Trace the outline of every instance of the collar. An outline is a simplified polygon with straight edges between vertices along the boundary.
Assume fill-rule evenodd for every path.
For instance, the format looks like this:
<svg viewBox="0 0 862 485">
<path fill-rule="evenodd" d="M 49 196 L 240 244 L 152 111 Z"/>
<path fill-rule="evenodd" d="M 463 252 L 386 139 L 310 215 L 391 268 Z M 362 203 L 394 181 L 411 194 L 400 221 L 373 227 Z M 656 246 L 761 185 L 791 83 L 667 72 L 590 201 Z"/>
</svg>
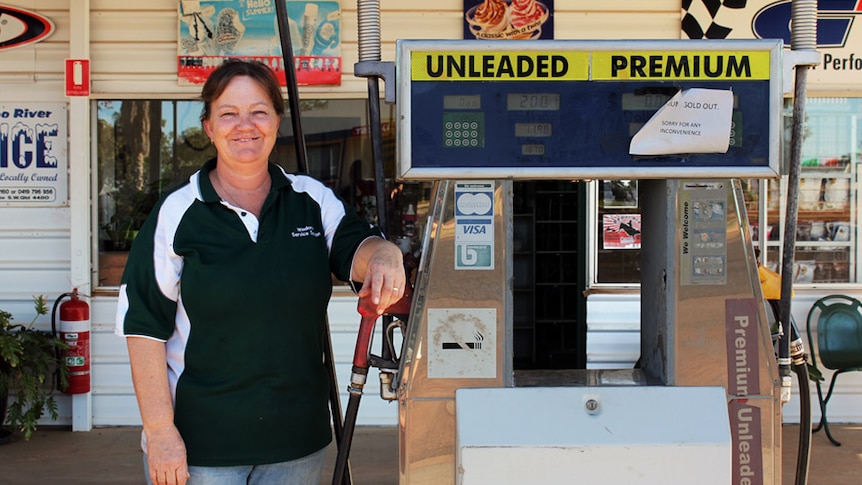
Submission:
<svg viewBox="0 0 862 485">
<path fill-rule="evenodd" d="M 220 203 L 221 199 L 213 186 L 209 176 L 212 171 L 216 168 L 217 162 L 217 158 L 212 158 L 201 167 L 199 175 L 199 187 L 203 201 L 209 203 Z M 280 167 L 273 163 L 269 162 L 267 167 L 271 180 L 271 187 L 270 192 L 277 191 L 290 185 L 290 181 L 287 177 L 287 173 Z"/>
</svg>

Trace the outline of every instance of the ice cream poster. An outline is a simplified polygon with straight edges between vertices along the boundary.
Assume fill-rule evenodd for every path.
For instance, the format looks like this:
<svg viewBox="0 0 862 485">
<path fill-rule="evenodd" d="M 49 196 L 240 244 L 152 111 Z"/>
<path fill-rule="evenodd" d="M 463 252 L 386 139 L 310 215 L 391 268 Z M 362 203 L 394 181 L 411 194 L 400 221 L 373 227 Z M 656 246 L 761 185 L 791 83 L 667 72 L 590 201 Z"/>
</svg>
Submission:
<svg viewBox="0 0 862 485">
<path fill-rule="evenodd" d="M 178 84 L 202 84 L 211 72 L 229 56 L 260 60 L 274 69 L 282 85 L 287 84 L 279 34 L 275 0 L 228 0 L 192 1 L 180 0 L 179 5 Z M 290 36 L 298 85 L 339 85 L 341 81 L 342 62 L 341 53 L 341 14 L 340 3 L 336 1 L 323 1 L 311 2 L 286 0 Z"/>
<path fill-rule="evenodd" d="M 553 22 L 553 0 L 464 0 L 464 39 L 493 40 L 540 39 L 554 39 Z"/>
<path fill-rule="evenodd" d="M 603 214 L 603 249 L 639 249 L 641 246 L 641 218 L 640 214 Z"/>
</svg>

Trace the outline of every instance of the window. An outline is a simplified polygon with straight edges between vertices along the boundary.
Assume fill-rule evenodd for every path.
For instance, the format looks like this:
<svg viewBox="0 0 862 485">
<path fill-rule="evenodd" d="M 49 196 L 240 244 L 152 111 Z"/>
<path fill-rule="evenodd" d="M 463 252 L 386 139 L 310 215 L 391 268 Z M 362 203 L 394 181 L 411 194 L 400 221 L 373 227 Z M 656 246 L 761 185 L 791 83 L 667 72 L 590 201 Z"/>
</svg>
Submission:
<svg viewBox="0 0 862 485">
<path fill-rule="evenodd" d="M 104 100 L 97 102 L 97 142 L 98 268 L 98 287 L 118 285 L 130 245 L 155 202 L 162 193 L 185 179 L 205 161 L 216 154 L 199 122 L 201 103 L 192 101 L 132 100 Z"/>
<path fill-rule="evenodd" d="M 97 119 L 97 183 L 94 189 L 98 213 L 95 231 L 98 238 L 96 288 L 118 287 L 131 242 L 160 195 L 185 180 L 216 154 L 200 123 L 201 102 L 188 100 L 138 100 L 101 100 L 96 103 Z M 350 100 L 301 100 L 302 120 L 309 173 L 328 185 L 363 217 L 370 222 L 377 221 L 373 176 L 374 172 L 367 118 L 367 101 L 362 99 Z M 290 118 L 285 115 L 271 160 L 291 172 L 298 171 Z M 382 120 L 384 163 L 389 180 L 394 179 L 394 106 L 383 106 L 380 113 L 390 118 Z M 390 217 L 396 227 L 390 230 L 393 239 L 406 230 L 413 239 L 422 234 L 413 227 L 414 212 L 405 204 L 404 214 L 395 207 Z M 387 190 L 393 198 L 417 192 L 410 184 L 394 185 L 390 182 Z"/>
<path fill-rule="evenodd" d="M 795 284 L 846 284 L 859 282 L 860 264 L 857 229 L 859 213 L 858 180 L 862 131 L 859 119 L 862 114 L 862 98 L 809 98 L 806 103 L 806 114 L 801 151 L 801 166 L 798 196 L 798 213 L 795 240 L 793 275 Z M 779 271 L 785 224 L 784 206 L 780 202 L 787 194 L 787 177 L 780 180 L 754 180 L 745 182 L 746 207 L 749 219 L 751 236 L 764 264 L 773 271 Z M 788 125 L 791 119 L 792 106 L 788 100 L 785 110 L 785 120 Z"/>
<path fill-rule="evenodd" d="M 803 137 L 793 271 L 794 285 L 853 284 L 860 282 L 862 262 L 859 255 L 858 226 L 861 204 L 857 189 L 862 150 L 862 98 L 808 98 Z M 638 241 L 625 231 L 634 228 L 631 235 L 637 234 L 638 224 L 637 181 L 599 181 L 595 183 L 597 205 L 595 283 L 640 283 Z M 761 263 L 775 271 L 780 270 L 785 222 L 785 208 L 782 202 L 787 196 L 787 176 L 776 180 L 743 180 L 745 204 L 751 237 Z M 788 100 L 785 107 L 785 143 L 789 144 L 789 127 L 792 111 L 792 102 Z M 784 156 L 788 156 L 790 150 L 785 146 Z"/>
<path fill-rule="evenodd" d="M 640 284 L 640 262 L 641 222 L 638 195 L 638 180 L 603 180 L 597 182 L 597 202 L 598 212 L 596 232 L 596 246 L 597 250 L 595 283 Z"/>
</svg>

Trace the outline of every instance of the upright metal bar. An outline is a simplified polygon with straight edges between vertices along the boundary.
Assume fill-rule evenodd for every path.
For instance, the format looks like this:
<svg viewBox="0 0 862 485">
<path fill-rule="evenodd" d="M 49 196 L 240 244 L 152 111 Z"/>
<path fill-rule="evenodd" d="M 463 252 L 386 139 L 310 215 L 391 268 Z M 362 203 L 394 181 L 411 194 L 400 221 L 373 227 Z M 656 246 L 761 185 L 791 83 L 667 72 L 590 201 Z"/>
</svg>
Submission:
<svg viewBox="0 0 862 485">
<path fill-rule="evenodd" d="M 798 196 L 805 111 L 808 65 L 800 64 L 795 67 L 795 78 L 788 178 L 787 202 L 785 216 L 785 228 L 783 236 L 780 307 L 780 319 L 782 334 L 779 343 L 779 362 L 782 380 L 790 380 L 790 350 L 792 311 L 793 264 L 795 253 L 796 231 L 798 212 Z M 793 0 L 791 8 L 791 50 L 816 51 L 817 0 Z M 808 465 L 810 458 L 810 446 L 803 446 L 810 443 L 810 415 L 807 429 L 800 429 L 800 445 L 797 461 L 796 485 L 807 484 Z"/>
<path fill-rule="evenodd" d="M 301 113 L 292 44 L 291 44 L 286 2 L 275 1 L 278 26 L 286 79 L 286 84 L 288 95 L 288 103 L 294 138 L 294 144 L 299 172 L 308 172 L 306 145 L 301 124 Z"/>
<path fill-rule="evenodd" d="M 308 172 L 307 154 L 306 145 L 301 123 L 301 113 L 295 67 L 288 20 L 286 2 L 282 1 L 276 1 L 276 11 L 279 34 L 286 77 L 286 85 L 288 93 L 288 103 L 294 138 L 294 144 L 299 172 Z M 329 322 L 327 317 L 324 322 L 324 336 L 323 349 L 324 365 L 329 376 L 330 385 L 329 400 L 333 423 L 333 429 L 337 447 L 341 449 L 344 430 L 344 424 L 340 401 Z M 352 479 L 349 461 L 345 464 L 346 470 L 343 475 L 342 485 L 352 485 Z"/>
<path fill-rule="evenodd" d="M 372 76 L 367 77 L 369 110 L 369 129 L 372 145 L 372 154 L 375 178 L 375 189 L 378 217 L 378 225 L 387 236 L 389 230 L 387 208 L 381 126 L 379 81 L 377 76 Z M 380 7 L 379 0 L 358 0 L 357 5 L 359 40 L 359 49 L 358 56 L 359 64 L 379 62 L 381 60 Z"/>
</svg>

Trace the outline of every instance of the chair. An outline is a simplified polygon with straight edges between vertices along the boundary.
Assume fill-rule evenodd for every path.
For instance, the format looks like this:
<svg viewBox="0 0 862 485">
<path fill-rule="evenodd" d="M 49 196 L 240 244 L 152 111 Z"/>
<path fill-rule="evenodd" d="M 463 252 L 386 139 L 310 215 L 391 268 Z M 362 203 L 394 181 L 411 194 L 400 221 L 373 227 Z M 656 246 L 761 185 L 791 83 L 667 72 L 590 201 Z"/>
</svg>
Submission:
<svg viewBox="0 0 862 485">
<path fill-rule="evenodd" d="M 834 389 L 837 377 L 841 374 L 853 371 L 862 371 L 862 303 L 856 299 L 845 295 L 828 295 L 816 301 L 809 312 L 807 320 L 807 332 L 813 368 L 820 372 L 817 366 L 818 356 L 823 367 L 834 371 L 825 398 L 823 396 L 820 379 L 816 380 L 816 385 L 821 414 L 820 422 L 813 432 L 824 429 L 829 440 L 838 447 L 842 444 L 833 438 L 829 429 L 826 410 Z M 812 337 L 812 329 L 816 313 L 816 346 Z"/>
</svg>

